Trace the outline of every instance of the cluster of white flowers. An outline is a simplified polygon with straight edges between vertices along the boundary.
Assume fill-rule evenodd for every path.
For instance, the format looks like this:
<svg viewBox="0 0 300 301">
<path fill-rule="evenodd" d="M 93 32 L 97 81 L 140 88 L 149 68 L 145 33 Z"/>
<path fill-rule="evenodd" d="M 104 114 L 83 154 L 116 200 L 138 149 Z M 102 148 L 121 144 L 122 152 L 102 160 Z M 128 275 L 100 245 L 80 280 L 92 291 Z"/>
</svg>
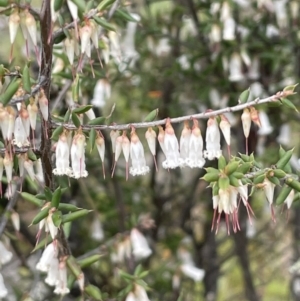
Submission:
<svg viewBox="0 0 300 301">
<path fill-rule="evenodd" d="M 58 256 L 58 252 L 57 243 L 58 242 L 54 241 L 48 245 L 45 249 L 39 261 L 36 266 L 37 269 L 48 274 L 44 281 L 51 286 L 55 286 L 54 293 L 59 295 L 63 295 L 68 294 L 70 290 L 67 286 L 67 273 L 66 262 L 63 260 L 59 261 Z"/>
<path fill-rule="evenodd" d="M 122 262 L 126 259 L 130 259 L 132 255 L 136 260 L 140 260 L 149 257 L 152 253 L 152 251 L 145 237 L 137 228 L 133 228 L 130 233 L 130 235 L 125 237 L 121 240 L 117 242 L 115 246 L 115 250 L 111 255 L 111 259 L 112 261 L 117 263 Z"/>
<path fill-rule="evenodd" d="M 88 174 L 86 170 L 85 159 L 85 153 L 86 139 L 84 135 L 81 131 L 78 131 L 72 139 L 72 132 L 63 132 L 60 136 L 57 144 L 56 145 L 56 159 L 55 163 L 56 167 L 52 172 L 56 175 L 66 175 L 77 179 L 83 177 L 87 177 Z M 72 169 L 70 166 L 70 154 L 71 156 L 71 163 Z"/>
<path fill-rule="evenodd" d="M 13 255 L 10 251 L 8 251 L 3 243 L 3 242 L 0 241 L 0 255 L 1 253 L 0 260 L 0 266 L 1 266 L 7 263 L 12 259 Z M 6 297 L 8 293 L 8 292 L 4 284 L 4 279 L 0 272 L 0 299 Z"/>
<path fill-rule="evenodd" d="M 224 211 L 228 235 L 230 233 L 230 229 L 229 224 L 231 219 L 232 226 L 235 233 L 240 229 L 238 218 L 238 196 L 240 197 L 243 203 L 247 210 L 249 219 L 251 224 L 251 218 L 250 214 L 254 214 L 248 202 L 248 190 L 247 185 L 243 185 L 240 179 L 239 181 L 240 186 L 236 187 L 229 185 L 227 189 L 219 189 L 217 194 L 213 196 L 213 205 L 214 213 L 212 225 L 212 231 L 216 225 L 216 232 L 218 231 L 221 215 Z M 218 217 L 216 216 L 218 212 Z"/>
</svg>

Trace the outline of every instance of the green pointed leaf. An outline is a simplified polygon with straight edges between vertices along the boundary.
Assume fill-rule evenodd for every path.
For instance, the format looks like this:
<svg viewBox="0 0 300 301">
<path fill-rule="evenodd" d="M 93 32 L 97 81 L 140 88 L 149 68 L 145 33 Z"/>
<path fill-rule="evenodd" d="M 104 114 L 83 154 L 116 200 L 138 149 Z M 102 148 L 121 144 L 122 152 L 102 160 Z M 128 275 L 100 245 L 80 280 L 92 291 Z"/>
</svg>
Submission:
<svg viewBox="0 0 300 301">
<path fill-rule="evenodd" d="M 54 8 L 55 12 L 56 12 L 60 10 L 63 4 L 64 0 L 54 0 Z"/>
<path fill-rule="evenodd" d="M 151 122 L 155 120 L 158 114 L 159 110 L 158 109 L 154 109 L 156 110 L 151 111 L 146 117 L 144 120 L 144 122 Z"/>
<path fill-rule="evenodd" d="M 292 189 L 292 188 L 286 185 L 284 185 L 280 190 L 280 192 L 276 199 L 275 203 L 277 204 L 275 205 L 279 205 L 281 204 L 285 201 Z"/>
<path fill-rule="evenodd" d="M 92 108 L 93 108 L 93 105 L 84 105 L 86 106 L 82 106 L 75 108 L 72 112 L 72 113 L 81 114 L 82 114 L 88 111 Z"/>
<path fill-rule="evenodd" d="M 85 268 L 90 266 L 94 263 L 100 260 L 101 256 L 102 257 L 104 256 L 100 254 L 97 254 L 93 255 L 83 259 L 77 261 L 79 265 L 81 268 Z"/>
<path fill-rule="evenodd" d="M 117 0 L 102 0 L 98 6 L 97 5 L 97 10 L 100 11 L 102 11 L 115 2 Z"/>
<path fill-rule="evenodd" d="M 79 12 L 83 14 L 85 12 L 86 8 L 86 4 L 84 0 L 71 0 L 78 8 Z"/>
<path fill-rule="evenodd" d="M 263 182 L 265 179 L 265 174 L 261 174 L 263 175 L 256 176 L 253 181 L 254 184 L 256 185 L 262 183 L 263 183 Z"/>
<path fill-rule="evenodd" d="M 78 128 L 82 125 L 81 124 L 79 117 L 76 115 L 78 114 L 72 113 L 72 121 L 74 125 Z"/>
<path fill-rule="evenodd" d="M 27 153 L 29 159 L 33 161 L 37 161 L 37 158 L 35 154 L 32 149 L 29 149 Z"/>
<path fill-rule="evenodd" d="M 235 187 L 239 187 L 241 186 L 238 179 L 236 178 L 232 175 L 230 175 L 229 178 L 230 185 Z"/>
<path fill-rule="evenodd" d="M 248 89 L 242 92 L 239 97 L 238 103 L 243 104 L 241 103 L 246 103 L 248 101 L 250 93 L 250 88 L 248 88 Z"/>
<path fill-rule="evenodd" d="M 60 211 L 56 211 L 52 213 L 52 220 L 54 224 L 56 227 L 60 227 L 60 226 L 62 222 L 62 213 Z"/>
<path fill-rule="evenodd" d="M 69 122 L 71 113 L 71 111 L 72 110 L 68 109 L 65 114 L 64 118 L 64 122 L 66 123 Z"/>
<path fill-rule="evenodd" d="M 295 105 L 288 99 L 286 98 L 282 98 L 281 101 L 284 105 L 296 111 L 297 112 L 299 112 Z"/>
<path fill-rule="evenodd" d="M 88 296 L 93 298 L 93 300 L 100 301 L 102 301 L 102 296 L 101 292 L 99 288 L 91 284 L 88 285 L 84 287 L 86 288 L 84 290 L 85 292 Z"/>
<path fill-rule="evenodd" d="M 226 160 L 224 156 L 220 156 L 220 158 L 218 160 L 218 169 L 220 170 L 224 170 L 226 166 L 227 165 Z"/>
<path fill-rule="evenodd" d="M 19 194 L 22 196 L 23 200 L 24 199 L 39 207 L 42 207 L 44 203 L 45 202 L 35 196 L 31 194 L 26 192 L 23 192 Z"/>
<path fill-rule="evenodd" d="M 293 93 L 295 89 L 298 84 L 298 83 L 294 85 L 289 85 L 284 88 L 283 91 L 291 91 Z"/>
<path fill-rule="evenodd" d="M 102 117 L 98 117 L 92 120 L 89 120 L 87 124 L 90 125 L 104 125 L 105 123 L 106 117 L 100 116 Z"/>
<path fill-rule="evenodd" d="M 0 0 L 0 7 L 6 7 L 8 4 L 8 0 Z"/>
<path fill-rule="evenodd" d="M 235 161 L 230 161 L 232 162 L 229 162 L 225 168 L 225 172 L 227 175 L 231 175 L 232 173 L 236 171 L 239 165 L 239 162 Z"/>
<path fill-rule="evenodd" d="M 77 72 L 76 77 L 72 84 L 72 97 L 74 102 L 78 102 L 79 98 L 79 91 L 80 85 L 80 81 L 78 73 Z"/>
<path fill-rule="evenodd" d="M 46 197 L 46 201 L 48 202 L 51 202 L 52 200 L 53 195 L 51 191 L 47 186 L 46 188 L 45 186 L 44 191 Z"/>
<path fill-rule="evenodd" d="M 285 152 L 285 153 L 276 164 L 277 169 L 283 169 L 287 164 L 290 160 L 292 156 L 294 148 L 290 150 Z"/>
<path fill-rule="evenodd" d="M 18 80 L 14 78 L 10 83 L 5 92 L 0 95 L 0 102 L 4 105 L 2 106 L 6 106 L 10 101 L 17 91 L 20 85 L 20 81 L 18 78 Z"/>
<path fill-rule="evenodd" d="M 218 181 L 218 180 L 220 176 L 220 174 L 218 170 L 217 172 L 211 173 L 213 172 L 207 173 L 200 179 L 206 180 L 204 181 L 208 182 L 213 182 Z"/>
<path fill-rule="evenodd" d="M 105 29 L 109 31 L 116 31 L 114 26 L 109 23 L 103 18 L 95 16 L 93 16 L 93 18 L 97 24 L 98 24 Z"/>
<path fill-rule="evenodd" d="M 285 183 L 292 188 L 297 191 L 300 192 L 300 183 L 296 180 L 291 177 L 290 177 L 286 179 Z"/>
<path fill-rule="evenodd" d="M 89 213 L 91 212 L 91 210 L 83 209 L 79 210 L 65 215 L 63 215 L 62 220 L 63 223 L 69 222 L 79 219 L 83 217 Z"/>
<path fill-rule="evenodd" d="M 225 190 L 229 187 L 230 182 L 228 177 L 220 177 L 218 181 L 218 185 L 220 189 Z"/>
<path fill-rule="evenodd" d="M 51 140 L 56 141 L 60 140 L 59 139 L 59 136 L 63 133 L 64 127 L 62 126 L 60 126 L 56 128 L 52 133 Z"/>
<path fill-rule="evenodd" d="M 212 192 L 213 196 L 217 196 L 219 193 L 219 186 L 217 181 L 213 186 L 212 188 Z"/>
<path fill-rule="evenodd" d="M 26 63 L 23 69 L 22 78 L 23 84 L 23 88 L 27 93 L 31 93 L 31 88 L 30 73 L 29 68 L 27 64 Z"/>
<path fill-rule="evenodd" d="M 52 207 L 58 208 L 61 198 L 61 196 L 62 192 L 60 187 L 58 187 L 54 192 L 52 197 L 51 204 Z"/>
<path fill-rule="evenodd" d="M 38 223 L 42 220 L 46 218 L 48 215 L 48 213 L 50 209 L 49 205 L 48 207 L 46 207 L 39 212 L 34 218 L 32 222 L 33 226 L 34 225 Z"/>
<path fill-rule="evenodd" d="M 58 207 L 56 207 L 60 210 L 69 212 L 73 212 L 83 209 L 81 208 L 80 208 L 72 204 L 66 203 L 59 203 Z"/>
<path fill-rule="evenodd" d="M 69 268 L 77 279 L 82 272 L 80 267 L 78 263 L 75 258 L 71 255 L 71 257 L 70 255 L 67 261 L 67 264 Z"/>
<path fill-rule="evenodd" d="M 122 9 L 118 8 L 115 12 L 114 16 L 124 20 L 125 21 L 132 22 L 136 22 L 139 20 L 137 20 L 130 14 L 126 11 Z"/>
<path fill-rule="evenodd" d="M 269 181 L 277 186 L 280 186 L 280 182 L 278 178 L 274 177 L 268 177 L 268 179 Z"/>
</svg>

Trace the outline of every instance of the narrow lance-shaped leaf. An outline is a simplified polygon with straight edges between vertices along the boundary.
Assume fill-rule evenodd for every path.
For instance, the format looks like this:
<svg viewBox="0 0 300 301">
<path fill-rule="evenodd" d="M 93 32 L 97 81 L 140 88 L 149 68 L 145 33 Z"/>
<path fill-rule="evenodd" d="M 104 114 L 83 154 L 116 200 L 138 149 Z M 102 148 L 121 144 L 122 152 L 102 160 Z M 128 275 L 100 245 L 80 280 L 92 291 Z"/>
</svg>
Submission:
<svg viewBox="0 0 300 301">
<path fill-rule="evenodd" d="M 74 102 L 78 102 L 79 98 L 79 86 L 80 88 L 79 81 L 79 75 L 77 74 L 75 79 L 72 85 L 72 97 Z"/>
<path fill-rule="evenodd" d="M 101 292 L 98 287 L 97 287 L 93 285 L 90 284 L 84 287 L 86 288 L 84 290 L 87 295 L 93 298 L 93 300 L 100 301 L 102 300 L 102 297 Z"/>
<path fill-rule="evenodd" d="M 13 79 L 10 83 L 9 85 L 3 94 L 0 95 L 0 102 L 5 106 L 7 105 L 17 91 L 19 87 L 20 83 L 20 80 Z"/>
<path fill-rule="evenodd" d="M 290 160 L 292 156 L 294 148 L 290 150 L 285 152 L 285 153 L 276 164 L 277 169 L 283 169 L 287 164 Z"/>
<path fill-rule="evenodd" d="M 19 194 L 23 197 L 21 198 L 23 198 L 28 201 L 32 203 L 37 206 L 41 207 L 44 203 L 42 200 L 31 194 L 26 192 L 23 192 Z"/>
<path fill-rule="evenodd" d="M 60 10 L 63 4 L 64 0 L 54 0 L 54 9 L 56 12 Z"/>
<path fill-rule="evenodd" d="M 281 204 L 285 201 L 292 189 L 292 188 L 286 185 L 284 185 L 280 190 L 280 192 L 276 199 L 275 203 L 277 204 L 275 205 L 279 205 Z"/>
<path fill-rule="evenodd" d="M 218 160 L 218 168 L 219 170 L 223 170 L 226 166 L 227 165 L 226 160 L 224 156 L 220 156 L 220 158 Z"/>
<path fill-rule="evenodd" d="M 63 214 L 62 221 L 63 223 L 70 222 L 78 219 L 86 215 L 91 212 L 91 210 L 83 209 L 81 210 L 77 210 L 79 211 L 74 212 L 64 215 Z"/>
<path fill-rule="evenodd" d="M 241 103 L 239 104 L 245 103 L 247 102 L 250 94 L 250 88 L 248 88 L 248 89 L 244 91 L 240 94 L 238 102 Z"/>
<path fill-rule="evenodd" d="M 223 177 L 225 176 L 221 177 L 220 177 L 218 181 L 219 188 L 223 190 L 225 190 L 229 187 L 230 181 L 229 183 L 229 178 L 227 176 Z"/>
<path fill-rule="evenodd" d="M 32 222 L 33 226 L 34 225 L 38 223 L 42 220 L 46 218 L 48 215 L 48 213 L 50 209 L 49 205 L 48 207 L 46 207 L 39 212 L 34 218 Z"/>
<path fill-rule="evenodd" d="M 0 0 L 0 7 L 6 7 L 8 4 L 8 0 Z"/>
<path fill-rule="evenodd" d="M 73 212 L 83 209 L 81 208 L 80 208 L 72 204 L 66 203 L 59 203 L 58 207 L 56 207 L 60 210 L 69 212 Z"/>
<path fill-rule="evenodd" d="M 97 9 L 98 11 L 102 11 L 103 10 L 109 6 L 117 0 L 102 0 L 98 6 Z"/>
<path fill-rule="evenodd" d="M 109 23 L 104 19 L 99 17 L 93 16 L 93 18 L 97 24 L 98 24 L 105 29 L 109 31 L 115 31 L 115 27 Z"/>
<path fill-rule="evenodd" d="M 150 122 L 155 120 L 158 114 L 158 111 L 160 110 L 156 109 L 152 111 L 146 116 L 147 117 L 143 120 L 146 122 Z"/>
<path fill-rule="evenodd" d="M 289 108 L 290 108 L 296 111 L 297 112 L 299 112 L 295 105 L 288 99 L 286 98 L 282 98 L 281 101 L 283 104 Z"/>
<path fill-rule="evenodd" d="M 51 202 L 52 201 L 52 197 L 53 195 L 49 187 L 45 187 L 44 190 L 44 191 L 46 198 L 47 202 Z"/>
<path fill-rule="evenodd" d="M 88 111 L 92 108 L 93 108 L 93 105 L 84 105 L 86 106 L 82 106 L 75 108 L 72 112 L 72 113 L 81 114 L 82 114 Z"/>
<path fill-rule="evenodd" d="M 52 133 L 51 139 L 55 141 L 58 141 L 59 137 L 62 133 L 64 128 L 63 126 L 60 126 L 56 128 Z"/>
<path fill-rule="evenodd" d="M 78 128 L 82 125 L 81 124 L 79 117 L 76 115 L 78 114 L 72 113 L 72 121 L 74 125 Z"/>
<path fill-rule="evenodd" d="M 122 9 L 118 8 L 115 12 L 115 14 L 114 15 L 119 18 L 125 20 L 123 21 L 133 22 L 137 22 L 137 20 L 130 14 L 126 11 Z"/>
<path fill-rule="evenodd" d="M 299 192 L 300 192 L 300 183 L 296 180 L 291 177 L 290 177 L 286 179 L 285 183 L 292 188 Z"/>
<path fill-rule="evenodd" d="M 71 255 L 71 257 L 70 255 L 67 261 L 67 264 L 70 269 L 76 278 L 82 273 L 80 272 L 82 272 L 80 267 L 78 263 L 75 258 Z"/>
<path fill-rule="evenodd" d="M 52 213 L 52 218 L 53 224 L 57 227 L 59 227 L 61 225 L 62 221 L 62 213 L 60 211 L 56 211 Z"/>
<path fill-rule="evenodd" d="M 64 118 L 64 122 L 69 122 L 70 117 L 71 113 L 71 111 L 69 108 L 65 114 Z"/>
<path fill-rule="evenodd" d="M 83 268 L 87 267 L 100 260 L 101 256 L 102 257 L 104 256 L 100 254 L 95 254 L 97 255 L 93 255 L 83 259 L 77 261 L 77 262 L 81 268 Z"/>
<path fill-rule="evenodd" d="M 72 0 L 73 3 L 77 6 L 79 11 L 81 12 L 79 13 L 84 13 L 86 9 L 86 5 L 85 1 L 81 0 Z"/>
<path fill-rule="evenodd" d="M 52 197 L 51 204 L 52 207 L 58 208 L 59 202 L 60 204 L 61 196 L 62 192 L 60 187 L 58 187 L 54 192 Z"/>
</svg>

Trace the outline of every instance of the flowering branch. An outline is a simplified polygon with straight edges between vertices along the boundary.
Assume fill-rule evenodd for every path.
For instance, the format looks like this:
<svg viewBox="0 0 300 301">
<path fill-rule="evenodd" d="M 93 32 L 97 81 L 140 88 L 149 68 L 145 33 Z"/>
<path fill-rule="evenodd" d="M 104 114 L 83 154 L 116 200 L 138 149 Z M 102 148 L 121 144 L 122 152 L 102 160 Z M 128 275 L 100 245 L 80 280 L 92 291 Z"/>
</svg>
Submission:
<svg viewBox="0 0 300 301">
<path fill-rule="evenodd" d="M 193 119 L 207 119 L 211 117 L 221 115 L 225 113 L 241 111 L 243 109 L 258 105 L 267 103 L 276 102 L 283 98 L 284 98 L 292 94 L 290 91 L 280 91 L 273 95 L 263 99 L 256 98 L 255 100 L 234 106 L 221 109 L 208 111 L 201 113 L 183 116 L 174 118 L 170 118 L 170 123 L 181 123 L 181 122 Z M 107 129 L 112 130 L 127 130 L 133 127 L 136 128 L 144 128 L 156 126 L 165 124 L 167 119 L 165 119 L 149 122 L 131 123 L 127 124 L 115 125 L 97 125 L 99 126 L 91 125 L 83 125 L 80 127 L 84 130 L 89 130 L 92 128 L 99 130 L 103 130 Z M 55 128 L 59 126 L 63 126 L 67 129 L 71 130 L 75 130 L 77 128 L 72 124 L 53 122 L 51 127 Z"/>
</svg>

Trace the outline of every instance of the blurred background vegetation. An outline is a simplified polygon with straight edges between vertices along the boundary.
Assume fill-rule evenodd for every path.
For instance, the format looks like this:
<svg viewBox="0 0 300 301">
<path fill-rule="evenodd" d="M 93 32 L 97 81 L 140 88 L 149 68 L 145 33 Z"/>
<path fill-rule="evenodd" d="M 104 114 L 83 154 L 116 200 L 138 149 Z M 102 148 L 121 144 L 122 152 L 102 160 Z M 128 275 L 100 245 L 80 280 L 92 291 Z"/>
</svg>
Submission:
<svg viewBox="0 0 300 301">
<path fill-rule="evenodd" d="M 290 273 L 289 269 L 300 257 L 300 203 L 294 203 L 289 213 L 276 207 L 277 223 L 272 222 L 269 207 L 263 193 L 259 191 L 252 195 L 250 202 L 255 214 L 251 227 L 244 206 L 239 209 L 241 232 L 227 236 L 226 226 L 222 224 L 217 235 L 211 229 L 213 211 L 211 191 L 201 178 L 204 170 L 187 168 L 167 171 L 160 166 L 164 156 L 157 146 L 158 173 L 144 138 L 145 130 L 136 130 L 144 145 L 150 174 L 125 180 L 125 162 L 121 155 L 114 177 L 110 177 L 113 158 L 108 130 L 103 132 L 106 140 L 105 180 L 102 174 L 101 162 L 96 150 L 91 153 L 87 147 L 87 168 L 89 175 L 87 179 L 71 180 L 69 193 L 64 194 L 64 201 L 94 210 L 90 216 L 73 223 L 69 240 L 73 256 L 78 257 L 99 252 L 104 255 L 101 260 L 84 271 L 88 281 L 101 289 L 104 300 L 125 300 L 124 296 L 116 297 L 127 284 L 118 276 L 117 267 L 131 274 L 139 263 L 150 272 L 144 279 L 150 288 L 148 292 L 150 300 L 219 301 L 235 300 L 266 301 L 300 300 L 300 272 Z M 299 21 L 300 5 L 298 1 L 286 0 L 231 0 L 225 1 L 191 0 L 158 1 L 142 0 L 120 3 L 139 22 L 129 22 L 116 13 L 109 22 L 117 28 L 116 34 L 102 29 L 100 43 L 103 68 L 93 51 L 95 79 L 87 62 L 80 75 L 80 104 L 94 103 L 97 116 L 107 115 L 113 104 L 117 104 L 112 121 L 118 124 L 142 121 L 147 114 L 155 108 L 159 109 L 158 118 L 175 117 L 236 105 L 241 92 L 250 87 L 251 99 L 262 98 L 274 94 L 285 86 L 299 82 L 300 72 L 300 40 Z M 27 227 L 37 210 L 20 200 L 16 208 L 22 220 L 20 234 L 10 241 L 16 260 L 4 266 L 2 272 L 10 294 L 7 300 L 57 300 L 34 267 L 41 253 L 30 254 L 35 242 L 35 230 Z M 277 162 L 279 145 L 289 149 L 295 147 L 292 168 L 296 174 L 299 169 L 299 114 L 283 107 L 272 107 L 264 105 L 257 108 L 264 113 L 264 127 L 251 126 L 250 148 L 265 167 Z M 72 69 L 61 44 L 55 44 L 55 50 L 59 55 L 54 60 L 51 103 L 54 115 L 63 116 L 72 100 L 71 93 L 60 93 L 72 85 Z M 148 258 L 138 261 L 115 262 L 112 257 L 120 240 L 127 236 L 133 227 L 137 227 L 146 237 L 153 252 Z M 232 125 L 232 156 L 244 151 L 245 143 L 239 113 L 226 115 Z M 205 271 L 205 278 L 199 282 L 183 274 L 180 267 L 190 257 L 195 266 Z M 2 60 L 6 61 L 10 53 L 6 17 L 2 17 L 1 36 L 6 46 L 0 48 Z M 13 64 L 22 65 L 25 61 L 22 54 L 24 43 L 21 33 L 14 50 L 16 58 Z M 112 91 L 105 96 L 95 93 L 95 86 L 104 78 Z M 81 300 L 79 289 L 74 288 L 63 300 Z M 71 19 L 65 3 L 60 12 L 66 23 Z M 68 178 L 59 178 L 56 182 L 65 188 L 70 184 Z M 173 126 L 179 139 L 183 124 L 177 124 Z M 103 60 L 106 46 L 110 46 L 109 61 Z M 205 136 L 206 122 L 201 120 L 202 135 Z M 299 107 L 298 95 L 293 97 L 294 104 Z M 28 183 L 23 190 L 35 191 Z M 214 166 L 217 162 L 207 162 L 205 166 Z M 224 154 L 228 154 L 223 140 Z M 38 10 L 40 4 L 33 2 Z M 33 67 L 33 78 L 37 76 Z"/>
</svg>

